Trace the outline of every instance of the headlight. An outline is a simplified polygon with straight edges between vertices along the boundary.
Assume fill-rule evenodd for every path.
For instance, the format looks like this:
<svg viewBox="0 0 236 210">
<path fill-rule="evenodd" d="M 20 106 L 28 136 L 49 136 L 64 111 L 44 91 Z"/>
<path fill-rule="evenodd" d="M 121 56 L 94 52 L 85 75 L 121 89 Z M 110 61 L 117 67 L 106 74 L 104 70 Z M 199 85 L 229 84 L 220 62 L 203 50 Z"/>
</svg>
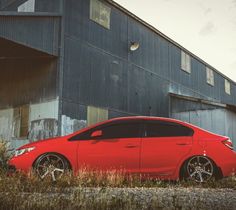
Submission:
<svg viewBox="0 0 236 210">
<path fill-rule="evenodd" d="M 30 148 L 19 149 L 15 151 L 15 155 L 14 156 L 16 157 L 21 155 L 25 153 L 27 153 L 35 149 L 35 147 L 28 147 Z"/>
</svg>

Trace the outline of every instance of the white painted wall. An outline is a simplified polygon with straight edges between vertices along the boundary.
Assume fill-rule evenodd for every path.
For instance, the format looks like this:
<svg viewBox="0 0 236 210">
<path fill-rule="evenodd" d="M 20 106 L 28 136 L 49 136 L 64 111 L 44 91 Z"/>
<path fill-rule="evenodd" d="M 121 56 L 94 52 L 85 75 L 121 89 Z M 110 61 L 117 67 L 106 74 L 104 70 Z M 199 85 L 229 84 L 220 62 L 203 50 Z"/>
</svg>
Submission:
<svg viewBox="0 0 236 210">
<path fill-rule="evenodd" d="M 57 119 L 58 121 L 58 113 L 59 103 L 58 99 L 48 102 L 46 102 L 38 104 L 34 104 L 30 105 L 30 111 L 29 120 L 30 122 L 35 120 L 49 118 Z"/>
<path fill-rule="evenodd" d="M 29 124 L 29 141 L 34 141 L 42 139 L 54 137 L 58 135 L 58 113 L 59 103 L 58 99 L 52 101 L 43 103 L 30 105 Z"/>
<path fill-rule="evenodd" d="M 54 136 L 58 134 L 57 130 L 58 122 L 58 109 L 59 103 L 57 98 L 56 100 L 50 101 L 37 104 L 32 104 L 30 105 L 29 114 L 29 132 L 31 128 L 31 122 L 38 120 L 38 125 L 36 127 L 34 123 L 34 130 L 30 133 L 34 136 L 40 136 L 44 137 L 50 136 L 48 137 Z M 18 147 L 29 142 L 29 140 L 27 139 L 20 139 L 15 136 L 14 135 L 14 131 L 16 119 L 14 119 L 14 109 L 13 108 L 9 109 L 0 110 L 0 140 L 2 139 L 10 142 L 11 147 L 14 148 Z M 47 127 L 46 131 L 46 127 L 48 124 L 44 122 L 48 120 L 46 119 L 50 119 L 51 121 L 55 120 L 55 126 L 51 126 L 54 128 L 52 132 Z M 31 139 L 31 141 L 38 140 L 36 139 Z"/>
<path fill-rule="evenodd" d="M 72 119 L 69 117 L 65 115 L 62 115 L 61 128 L 61 135 L 64 136 L 70 134 L 83 128 L 87 126 L 87 122 L 86 120 L 82 120 Z"/>
<path fill-rule="evenodd" d="M 0 140 L 10 140 L 13 136 L 12 137 L 13 133 L 13 128 L 14 124 L 13 121 L 14 123 L 13 114 L 13 109 L 6 109 L 4 110 L 0 110 Z"/>
</svg>

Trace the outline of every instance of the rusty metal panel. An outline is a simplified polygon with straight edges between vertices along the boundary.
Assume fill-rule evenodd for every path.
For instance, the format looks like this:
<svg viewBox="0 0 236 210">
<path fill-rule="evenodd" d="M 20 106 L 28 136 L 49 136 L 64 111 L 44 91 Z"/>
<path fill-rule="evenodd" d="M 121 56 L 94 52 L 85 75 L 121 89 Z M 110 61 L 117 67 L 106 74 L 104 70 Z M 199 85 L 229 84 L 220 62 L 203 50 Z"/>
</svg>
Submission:
<svg viewBox="0 0 236 210">
<path fill-rule="evenodd" d="M 108 111 L 107 109 L 97 108 L 99 107 L 88 106 L 87 117 L 87 126 L 92 125 L 99 122 L 104 121 L 108 119 Z"/>
<path fill-rule="evenodd" d="M 31 121 L 30 124 L 29 133 L 28 138 L 30 142 L 38 140 L 50 138 L 54 137 L 58 135 L 58 122 L 56 119 L 52 118 L 47 118 L 43 119 L 40 119 Z"/>
<path fill-rule="evenodd" d="M 29 16 L 25 15 L 6 15 L 0 12 L 0 38 L 3 38 L 38 50 L 53 55 L 57 55 L 58 53 L 59 29 L 60 31 L 60 17 L 54 16 L 41 16 L 33 15 Z"/>
</svg>

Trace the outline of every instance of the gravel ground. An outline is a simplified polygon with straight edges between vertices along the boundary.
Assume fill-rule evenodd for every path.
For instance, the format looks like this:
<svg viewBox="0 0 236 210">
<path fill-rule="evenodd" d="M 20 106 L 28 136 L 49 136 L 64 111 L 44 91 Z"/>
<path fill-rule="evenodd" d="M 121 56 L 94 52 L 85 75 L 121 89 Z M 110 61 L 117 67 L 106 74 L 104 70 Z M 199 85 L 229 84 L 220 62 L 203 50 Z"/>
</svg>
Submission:
<svg viewBox="0 0 236 210">
<path fill-rule="evenodd" d="M 79 190 L 85 193 L 86 197 L 92 197 L 96 199 L 99 199 L 105 195 L 107 200 L 108 201 L 118 197 L 123 199 L 127 198 L 131 198 L 135 202 L 143 209 L 150 209 L 155 206 L 161 209 L 205 209 L 209 210 L 211 209 L 218 210 L 216 209 L 231 210 L 236 210 L 236 190 L 230 189 L 216 189 L 194 188 L 103 188 L 94 188 L 76 189 L 76 188 L 71 191 L 75 192 Z"/>
<path fill-rule="evenodd" d="M 211 189 L 191 187 L 187 188 L 177 187 L 179 188 L 170 187 L 165 188 L 68 188 L 59 193 L 21 193 L 12 195 L 9 193 L 0 193 L 0 209 L 58 209 L 66 209 L 70 210 L 77 209 L 113 209 L 111 210 L 118 209 L 164 209 L 168 210 L 185 209 L 194 209 L 199 210 L 203 209 L 210 210 L 212 209 L 217 210 L 236 210 L 236 190 L 230 189 Z"/>
</svg>

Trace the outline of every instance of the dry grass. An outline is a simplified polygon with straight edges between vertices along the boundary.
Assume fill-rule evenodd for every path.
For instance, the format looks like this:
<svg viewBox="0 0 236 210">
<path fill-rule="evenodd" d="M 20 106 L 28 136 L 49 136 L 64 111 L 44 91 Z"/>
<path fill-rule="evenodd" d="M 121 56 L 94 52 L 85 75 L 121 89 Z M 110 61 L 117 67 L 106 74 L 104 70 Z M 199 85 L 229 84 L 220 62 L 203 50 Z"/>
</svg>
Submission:
<svg viewBox="0 0 236 210">
<path fill-rule="evenodd" d="M 88 171 L 84 169 L 79 172 L 77 176 L 74 176 L 69 172 L 62 177 L 57 182 L 53 182 L 49 179 L 42 180 L 31 174 L 27 176 L 19 173 L 8 177 L 5 173 L 1 173 L 0 178 L 0 209 L 80 209 L 140 209 L 139 203 L 129 194 L 122 196 L 116 196 L 111 199 L 110 189 L 119 188 L 123 188 L 125 193 L 127 188 L 137 188 L 144 189 L 145 187 L 152 188 L 168 188 L 172 189 L 187 188 L 227 188 L 236 189 L 236 177 L 231 177 L 221 180 L 202 184 L 198 184 L 190 182 L 177 182 L 163 181 L 151 179 L 147 180 L 142 180 L 138 177 L 128 176 L 130 177 L 125 176 L 121 173 L 116 171 L 109 171 L 105 172 L 97 171 Z M 150 209 L 158 209 L 159 205 L 154 196 L 150 204 Z M 94 189 L 98 189 L 99 193 L 97 194 L 87 194 L 85 189 Z"/>
</svg>

